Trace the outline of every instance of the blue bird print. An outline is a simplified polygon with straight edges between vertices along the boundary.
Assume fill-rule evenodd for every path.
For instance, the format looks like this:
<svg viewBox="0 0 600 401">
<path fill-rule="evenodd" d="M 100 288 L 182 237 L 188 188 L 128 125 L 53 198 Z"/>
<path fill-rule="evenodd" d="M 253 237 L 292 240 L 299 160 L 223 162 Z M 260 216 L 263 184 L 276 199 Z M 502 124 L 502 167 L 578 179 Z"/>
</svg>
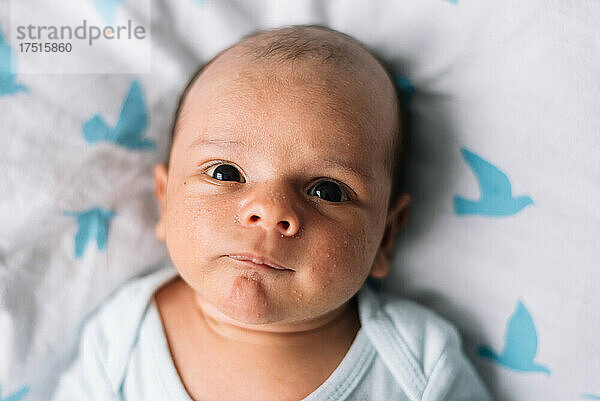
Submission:
<svg viewBox="0 0 600 401">
<path fill-rule="evenodd" d="M 146 104 L 140 83 L 136 79 L 131 85 L 122 106 L 119 118 L 114 128 L 109 127 L 100 114 L 95 115 L 83 125 L 83 134 L 85 139 L 90 143 L 105 141 L 113 142 L 128 149 L 141 150 L 155 148 L 155 142 L 149 139 L 142 137 L 148 125 L 148 117 L 146 108 Z"/>
<path fill-rule="evenodd" d="M 105 249 L 107 240 L 110 221 L 116 214 L 116 212 L 97 207 L 83 211 L 64 211 L 65 216 L 76 217 L 78 225 L 78 230 L 75 236 L 75 257 L 78 258 L 82 257 L 87 244 L 95 238 L 97 246 L 100 251 Z"/>
<path fill-rule="evenodd" d="M 1 30 L 0 31 L 0 96 L 4 95 L 8 95 L 23 91 L 28 91 L 27 87 L 16 82 L 16 74 L 11 71 L 11 63 L 13 63 L 13 67 L 12 71 L 16 71 L 16 58 L 14 52 L 5 39 Z"/>
<path fill-rule="evenodd" d="M 586 394 L 581 394 L 581 398 L 591 400 L 600 400 L 600 395 Z"/>
<path fill-rule="evenodd" d="M 414 86 L 410 80 L 406 77 L 402 76 L 395 76 L 395 83 L 399 90 L 403 99 L 406 103 L 410 102 L 416 90 Z"/>
<path fill-rule="evenodd" d="M 458 215 L 476 214 L 493 217 L 514 215 L 528 205 L 533 204 L 533 200 L 528 196 L 513 197 L 512 192 L 511 184 L 507 176 L 496 167 L 474 153 L 462 148 L 461 152 L 464 158 L 471 168 L 478 181 L 480 189 L 480 197 L 477 201 L 469 200 L 459 196 L 454 196 L 454 211 Z"/>
<path fill-rule="evenodd" d="M 29 387 L 27 386 L 23 387 L 19 390 L 6 397 L 3 397 L 2 394 L 1 385 L 0 388 L 0 401 L 18 401 L 22 400 L 29 391 Z"/>
<path fill-rule="evenodd" d="M 108 24 L 113 24 L 115 20 L 116 14 L 116 10 L 118 6 L 124 4 L 124 0 L 92 0 L 96 8 L 101 15 Z"/>
<path fill-rule="evenodd" d="M 528 372 L 542 372 L 550 375 L 550 370 L 546 367 L 535 363 L 534 359 L 537 353 L 537 332 L 533 321 L 528 311 L 521 301 L 518 301 L 517 308 L 509 320 L 507 325 L 504 348 L 500 355 L 485 345 L 480 346 L 477 351 L 480 356 L 491 359 L 501 365 L 514 370 Z"/>
</svg>

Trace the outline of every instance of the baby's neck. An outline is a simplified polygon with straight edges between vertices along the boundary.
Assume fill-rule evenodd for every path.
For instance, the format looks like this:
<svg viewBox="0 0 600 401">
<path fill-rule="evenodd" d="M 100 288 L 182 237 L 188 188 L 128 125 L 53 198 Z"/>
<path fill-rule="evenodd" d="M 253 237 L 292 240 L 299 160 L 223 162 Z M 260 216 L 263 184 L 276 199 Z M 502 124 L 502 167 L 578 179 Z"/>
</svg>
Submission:
<svg viewBox="0 0 600 401">
<path fill-rule="evenodd" d="M 300 348 L 313 346 L 316 341 L 326 341 L 331 340 L 336 341 L 353 340 L 360 326 L 356 296 L 338 308 L 324 315 L 306 322 L 285 324 L 255 326 L 241 324 L 230 319 L 210 304 L 206 303 L 199 297 L 194 297 L 198 316 L 202 319 L 210 333 L 221 341 L 235 343 L 241 345 Z"/>
<path fill-rule="evenodd" d="M 355 297 L 334 313 L 311 327 L 307 325 L 303 329 L 283 332 L 250 330 L 208 319 L 196 303 L 194 291 L 181 280 L 175 280 L 158 291 L 155 297 L 175 367 L 188 394 L 195 400 L 216 399 L 225 400 L 261 400 L 302 399 L 322 384 L 340 364 L 353 342 L 360 327 Z M 232 377 L 238 382 L 243 382 L 245 386 L 232 386 Z M 225 393 L 229 398 L 222 398 Z"/>
</svg>

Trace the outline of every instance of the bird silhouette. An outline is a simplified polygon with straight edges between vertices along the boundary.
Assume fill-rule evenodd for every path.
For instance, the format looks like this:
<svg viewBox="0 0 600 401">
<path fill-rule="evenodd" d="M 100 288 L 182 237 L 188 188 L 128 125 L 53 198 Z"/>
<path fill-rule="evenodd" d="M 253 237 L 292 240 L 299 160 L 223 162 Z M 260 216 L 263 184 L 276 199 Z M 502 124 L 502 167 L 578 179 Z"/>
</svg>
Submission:
<svg viewBox="0 0 600 401">
<path fill-rule="evenodd" d="M 24 85 L 20 84 L 16 82 L 16 74 L 11 71 L 11 62 L 13 65 L 12 71 L 16 71 L 16 58 L 14 52 L 5 39 L 1 30 L 0 31 L 0 96 L 4 95 L 8 95 L 23 91 L 28 91 L 28 88 Z"/>
<path fill-rule="evenodd" d="M 480 189 L 480 197 L 477 201 L 469 200 L 459 196 L 454 196 L 454 207 L 455 213 L 459 215 L 476 214 L 487 216 L 506 216 L 515 214 L 528 205 L 533 204 L 533 200 L 528 196 L 520 196 L 515 199 L 512 195 L 511 183 L 506 175 L 496 167 L 474 153 L 462 148 L 461 152 L 464 158 L 471 168 L 478 181 Z"/>
<path fill-rule="evenodd" d="M 504 338 L 505 342 L 503 351 L 499 354 L 483 344 L 476 350 L 480 356 L 493 360 L 501 365 L 514 370 L 530 372 L 542 372 L 550 375 L 550 370 L 546 367 L 535 363 L 534 359 L 537 353 L 537 332 L 533 321 L 528 311 L 521 301 L 518 301 L 517 308 L 509 320 Z"/>
<path fill-rule="evenodd" d="M 101 15 L 108 24 L 113 24 L 115 20 L 116 14 L 116 8 L 120 5 L 124 4 L 124 0 L 92 0 L 96 8 Z"/>
<path fill-rule="evenodd" d="M 65 211 L 63 215 L 77 218 L 78 230 L 75 236 L 75 257 L 79 258 L 83 256 L 86 247 L 89 241 L 96 240 L 97 246 L 100 251 L 104 250 L 106 245 L 110 221 L 116 214 L 116 212 L 96 207 L 82 211 Z"/>
<path fill-rule="evenodd" d="M 122 106 L 119 118 L 114 128 L 109 127 L 100 114 L 95 115 L 83 125 L 83 134 L 85 139 L 90 143 L 105 141 L 112 142 L 129 149 L 139 150 L 155 148 L 155 142 L 142 137 L 148 125 L 148 117 L 146 108 L 146 104 L 140 83 L 136 79 L 131 85 Z"/>
<path fill-rule="evenodd" d="M 29 392 L 29 387 L 26 386 L 6 397 L 3 397 L 2 394 L 1 385 L 0 387 L 0 401 L 18 401 L 22 400 L 25 395 Z"/>
</svg>

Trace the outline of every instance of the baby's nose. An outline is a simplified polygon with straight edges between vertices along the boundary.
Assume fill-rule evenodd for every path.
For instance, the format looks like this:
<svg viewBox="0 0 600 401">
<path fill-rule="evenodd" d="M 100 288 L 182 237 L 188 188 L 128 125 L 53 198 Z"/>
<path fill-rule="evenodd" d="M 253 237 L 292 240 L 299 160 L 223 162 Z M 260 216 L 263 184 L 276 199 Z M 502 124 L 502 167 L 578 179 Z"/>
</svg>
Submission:
<svg viewBox="0 0 600 401">
<path fill-rule="evenodd" d="M 240 213 L 240 224 L 247 227 L 261 227 L 267 230 L 275 230 L 282 235 L 289 236 L 293 236 L 298 232 L 300 225 L 300 221 L 298 215 L 288 201 L 283 197 L 273 200 L 265 197 L 257 196 L 245 204 Z"/>
</svg>

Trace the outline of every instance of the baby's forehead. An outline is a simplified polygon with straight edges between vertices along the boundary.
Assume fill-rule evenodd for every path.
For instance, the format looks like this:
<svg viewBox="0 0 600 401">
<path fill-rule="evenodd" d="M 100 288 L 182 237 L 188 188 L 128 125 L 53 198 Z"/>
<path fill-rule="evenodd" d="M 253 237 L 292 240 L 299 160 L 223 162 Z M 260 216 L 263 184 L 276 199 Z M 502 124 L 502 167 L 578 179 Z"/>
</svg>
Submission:
<svg viewBox="0 0 600 401">
<path fill-rule="evenodd" d="M 254 54 L 224 54 L 208 66 L 191 86 L 185 102 L 193 109 L 201 105 L 210 105 L 213 112 L 219 112 L 219 106 L 231 99 L 243 100 L 253 98 L 258 98 L 275 100 L 278 94 L 292 100 L 321 107 L 320 112 L 331 111 L 351 123 L 358 118 L 365 120 L 363 125 L 375 125 L 379 131 L 389 131 L 388 127 L 396 124 L 397 112 L 395 93 L 387 76 L 371 69 L 372 66 L 357 66 L 349 64 L 327 63 L 312 58 L 296 60 L 275 61 L 267 57 L 257 58 Z"/>
<path fill-rule="evenodd" d="M 343 73 L 331 66 L 322 67 L 318 72 L 306 65 L 268 65 L 246 64 L 238 59 L 236 69 L 230 69 L 231 65 L 221 68 L 217 65 L 203 79 L 198 81 L 188 96 L 188 100 L 181 117 L 182 123 L 190 128 L 193 123 L 195 129 L 241 133 L 246 129 L 241 125 L 258 124 L 262 121 L 278 119 L 313 132 L 316 139 L 325 140 L 324 135 L 333 135 L 342 139 L 362 142 L 362 137 L 373 131 L 385 136 L 389 131 L 390 120 L 386 115 L 377 91 L 363 87 L 370 83 L 366 81 L 358 82 L 352 73 Z M 197 117 L 200 113 L 205 117 Z"/>
<path fill-rule="evenodd" d="M 323 31 L 301 27 L 298 32 L 281 38 L 277 36 L 282 30 L 244 40 L 219 54 L 207 64 L 189 85 L 180 103 L 174 133 L 201 109 L 212 114 L 210 118 L 212 122 L 224 113 L 231 112 L 225 104 L 235 98 L 242 103 L 258 99 L 267 101 L 276 99 L 276 95 L 288 96 L 287 100 L 298 99 L 298 107 L 307 106 L 307 112 L 321 112 L 332 121 L 340 126 L 340 132 L 351 133 L 345 126 L 360 126 L 362 130 L 373 131 L 378 135 L 392 138 L 399 127 L 399 108 L 393 84 L 380 63 L 360 44 L 337 32 Z M 234 123 L 241 118 L 233 118 Z"/>
<path fill-rule="evenodd" d="M 381 93 L 383 88 L 388 83 L 373 77 L 373 71 L 365 66 L 361 68 L 353 65 L 341 63 L 324 63 L 320 60 L 312 58 L 307 58 L 291 60 L 274 60 L 268 57 L 244 53 L 240 54 L 231 52 L 234 54 L 224 54 L 206 66 L 192 84 L 190 89 L 197 89 L 207 85 L 218 86 L 224 91 L 228 88 L 250 90 L 264 90 L 266 86 L 274 87 L 281 86 L 302 86 L 308 96 L 315 91 L 328 91 L 332 88 L 354 88 L 369 89 Z M 332 95 L 338 94 L 332 91 Z"/>
<path fill-rule="evenodd" d="M 228 73 L 237 75 L 237 80 L 247 84 L 256 81 L 270 81 L 274 84 L 282 81 L 287 84 L 286 80 L 303 80 L 308 90 L 322 87 L 350 85 L 377 93 L 377 99 L 395 103 L 396 99 L 394 88 L 390 78 L 380 63 L 365 47 L 349 36 L 326 28 L 310 26 L 297 26 L 263 32 L 247 37 L 214 57 L 195 77 L 191 86 L 213 80 Z M 258 75 L 252 73 L 258 71 Z"/>
</svg>

